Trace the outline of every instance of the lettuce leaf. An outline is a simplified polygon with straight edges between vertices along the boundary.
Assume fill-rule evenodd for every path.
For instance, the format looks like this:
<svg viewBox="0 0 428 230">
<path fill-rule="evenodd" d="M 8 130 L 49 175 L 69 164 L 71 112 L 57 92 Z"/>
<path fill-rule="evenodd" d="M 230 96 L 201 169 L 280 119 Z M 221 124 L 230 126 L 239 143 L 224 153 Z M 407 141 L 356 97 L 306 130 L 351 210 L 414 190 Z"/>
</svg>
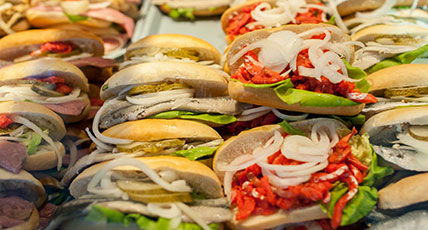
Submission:
<svg viewBox="0 0 428 230">
<path fill-rule="evenodd" d="M 372 156 L 372 160 L 370 166 L 369 171 L 367 175 L 364 179 L 363 181 L 363 185 L 368 186 L 377 186 L 381 181 L 384 177 L 391 175 L 395 172 L 393 169 L 389 167 L 383 167 L 378 165 L 377 154 L 374 152 L 372 146 L 371 148 Z"/>
<path fill-rule="evenodd" d="M 85 16 L 77 15 L 73 15 L 65 13 L 64 13 L 68 18 L 71 21 L 69 22 L 76 23 L 74 22 L 84 21 L 89 19 L 89 17 Z"/>
<path fill-rule="evenodd" d="M 352 106 L 360 104 L 353 101 L 345 98 L 330 94 L 322 93 L 318 93 L 309 91 L 290 88 L 286 85 L 280 85 L 274 89 L 277 95 L 281 100 L 290 105 L 293 104 L 300 103 L 301 106 L 310 106 L 325 107 L 348 106 Z"/>
<path fill-rule="evenodd" d="M 353 79 L 360 79 L 360 81 L 356 82 L 356 88 L 360 90 L 360 92 L 365 93 L 369 92 L 370 86 L 370 85 L 366 79 L 365 78 L 367 75 L 363 70 L 358 67 L 354 67 L 349 64 L 345 59 L 342 59 L 345 64 L 346 67 L 348 72 L 348 76 Z"/>
<path fill-rule="evenodd" d="M 102 205 L 93 205 L 86 219 L 88 221 L 96 222 L 113 223 L 122 223 L 125 227 L 133 223 L 134 223 L 140 227 L 140 229 L 149 230 L 160 230 L 171 229 L 170 226 L 171 220 L 164 218 L 152 219 L 139 214 L 125 214 L 119 211 L 101 206 Z M 175 230 L 202 230 L 202 227 L 196 224 L 192 223 L 186 223 L 182 222 Z M 219 224 L 210 224 L 209 227 L 213 230 L 219 230 L 220 227 Z"/>
<path fill-rule="evenodd" d="M 149 118 L 164 119 L 170 119 L 177 118 L 193 120 L 197 120 L 210 122 L 223 125 L 232 123 L 238 120 L 237 119 L 236 117 L 232 115 L 216 114 L 200 114 L 192 112 L 186 111 L 166 111 L 168 112 L 163 112 L 149 117 Z"/>
<path fill-rule="evenodd" d="M 415 50 L 403 53 L 393 57 L 385 59 L 382 61 L 374 65 L 367 69 L 366 70 L 367 73 L 373 73 L 379 70 L 389 67 L 402 64 L 409 64 L 417 58 L 424 54 L 424 53 L 428 51 L 428 44 L 427 44 Z"/>
<path fill-rule="evenodd" d="M 285 80 L 270 84 L 258 84 L 244 83 L 242 84 L 246 87 L 259 88 L 268 88 L 284 84 L 287 84 L 291 86 L 289 87 L 293 87 L 293 86 L 290 79 L 287 79 Z M 230 79 L 233 81 L 238 81 L 240 80 L 234 79 Z"/>
<path fill-rule="evenodd" d="M 188 158 L 190 160 L 194 161 L 200 159 L 204 157 L 213 155 L 215 151 L 216 151 L 218 147 L 199 147 L 195 148 L 186 150 L 180 150 L 175 152 L 176 155 Z"/>
<path fill-rule="evenodd" d="M 278 124 L 284 129 L 287 134 L 293 135 L 297 135 L 306 136 L 304 132 L 295 128 L 291 125 L 285 120 Z"/>
<path fill-rule="evenodd" d="M 42 137 L 38 134 L 34 132 L 28 132 L 27 134 L 26 132 L 27 138 L 25 141 L 22 142 L 26 145 L 27 149 L 27 154 L 30 155 L 31 155 L 37 152 L 37 150 L 42 141 Z"/>
<path fill-rule="evenodd" d="M 346 125 L 346 126 L 351 127 L 355 125 L 362 125 L 365 123 L 366 117 L 366 116 L 362 114 L 357 114 L 359 115 L 351 116 L 344 116 L 330 115 L 331 118 L 336 119 L 340 121 Z"/>
</svg>

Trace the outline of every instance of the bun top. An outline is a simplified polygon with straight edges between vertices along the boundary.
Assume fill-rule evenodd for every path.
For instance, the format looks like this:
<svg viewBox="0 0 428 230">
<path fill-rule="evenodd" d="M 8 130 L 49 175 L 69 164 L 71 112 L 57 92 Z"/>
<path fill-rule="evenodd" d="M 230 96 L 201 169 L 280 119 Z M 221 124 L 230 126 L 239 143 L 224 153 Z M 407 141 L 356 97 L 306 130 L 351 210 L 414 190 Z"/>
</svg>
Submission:
<svg viewBox="0 0 428 230">
<path fill-rule="evenodd" d="M 11 61 L 18 57 L 26 55 L 33 51 L 35 46 L 48 42 L 60 41 L 67 42 L 71 42 L 80 48 L 84 52 L 90 53 L 96 56 L 104 56 L 104 47 L 102 39 L 92 33 L 81 31 L 54 29 L 36 29 L 34 30 L 28 30 L 11 34 L 0 39 L 0 59 Z"/>
<path fill-rule="evenodd" d="M 369 118 L 363 126 L 360 131 L 360 133 L 368 133 L 371 137 L 373 133 L 377 133 L 383 126 L 394 125 L 404 123 L 408 123 L 412 125 L 424 125 L 428 124 L 428 106 L 418 106 L 416 107 L 410 107 L 398 108 L 382 112 L 375 115 Z"/>
<path fill-rule="evenodd" d="M 428 74 L 427 76 L 428 68 L 428 64 L 401 64 L 403 65 L 398 65 L 379 70 L 367 76 L 366 79 L 369 82 L 371 91 L 383 89 L 399 87 L 418 86 L 428 86 Z"/>
<path fill-rule="evenodd" d="M 244 57 L 242 57 L 232 65 L 229 65 L 229 60 L 242 49 L 246 46 L 255 42 L 266 38 L 270 35 L 275 32 L 287 30 L 295 33 L 299 33 L 307 31 L 312 29 L 325 27 L 326 28 L 331 28 L 333 31 L 331 40 L 333 43 L 350 41 L 350 37 L 344 32 L 337 27 L 332 25 L 324 24 L 303 24 L 299 25 L 286 25 L 279 27 L 271 29 L 263 29 L 250 32 L 241 36 L 235 40 L 230 46 L 227 53 L 226 60 L 230 73 L 234 73 L 238 70 L 240 65 L 244 62 Z M 351 45 L 347 47 L 352 55 L 351 60 L 351 64 L 352 62 L 354 53 L 353 46 Z M 334 33 L 338 31 L 340 33 Z M 255 52 L 258 53 L 258 50 Z"/>
<path fill-rule="evenodd" d="M 136 50 L 141 50 L 141 55 L 152 52 L 159 52 L 160 49 L 182 49 L 196 51 L 198 55 L 200 61 L 213 60 L 215 63 L 220 64 L 221 55 L 215 47 L 209 43 L 199 38 L 187 35 L 179 34 L 159 34 L 147 36 L 132 44 L 127 48 L 127 52 L 125 54 L 125 60 L 130 59 L 130 53 Z"/>
<path fill-rule="evenodd" d="M 388 37 L 397 38 L 408 38 L 412 39 L 409 43 L 423 43 L 424 39 L 422 38 L 418 38 L 418 36 L 424 37 L 428 35 L 428 29 L 421 26 L 415 25 L 410 25 L 396 24 L 392 25 L 380 24 L 381 25 L 376 25 L 365 28 L 357 32 L 351 36 L 352 40 L 356 41 L 360 41 L 366 43 L 370 41 L 374 41 L 379 38 L 390 38 Z"/>
<path fill-rule="evenodd" d="M 58 115 L 47 108 L 41 105 L 35 103 L 23 101 L 9 101 L 5 102 L 0 102 L 0 114 L 11 115 L 18 115 L 24 117 L 34 123 L 43 130 L 44 129 L 49 129 L 49 136 L 55 141 L 59 141 L 64 137 L 66 133 L 66 129 L 63 121 Z"/>
<path fill-rule="evenodd" d="M 349 15 L 354 13 L 357 12 L 365 11 L 374 10 L 381 7 L 384 3 L 386 1 L 370 0 L 346 0 L 338 5 L 337 8 L 338 11 L 341 16 Z M 397 0 L 395 4 L 395 6 L 411 6 L 413 2 L 413 0 Z M 422 6 L 428 4 L 428 0 L 419 0 L 418 2 L 418 6 Z"/>
<path fill-rule="evenodd" d="M 164 170 L 170 170 L 176 173 L 177 179 L 182 179 L 186 180 L 186 183 L 192 187 L 193 191 L 206 195 L 209 198 L 219 198 L 223 197 L 223 193 L 219 179 L 217 177 L 213 171 L 205 165 L 199 162 L 188 160 L 187 158 L 167 156 L 158 156 L 156 157 L 148 157 L 134 158 L 134 160 L 143 162 L 152 169 L 157 172 Z M 77 198 L 87 193 L 87 186 L 90 180 L 107 162 L 97 164 L 90 167 L 85 170 L 74 179 L 70 186 L 70 192 L 73 197 Z M 133 178 L 142 178 L 141 171 L 135 167 L 131 166 L 120 166 L 112 170 L 123 176 Z"/>
<path fill-rule="evenodd" d="M 125 122 L 107 129 L 102 133 L 103 135 L 115 138 L 126 139 L 145 142 L 179 138 L 183 139 L 187 139 L 207 141 L 221 139 L 223 138 L 214 129 L 209 126 L 199 122 L 179 119 L 143 119 L 141 120 Z"/>
<path fill-rule="evenodd" d="M 124 89 L 130 86 L 134 86 L 148 84 L 156 84 L 162 82 L 176 82 L 183 83 L 192 87 L 196 90 L 196 95 L 205 96 L 227 96 L 227 81 L 225 78 L 224 73 L 209 67 L 193 63 L 181 62 L 152 62 L 150 63 L 144 63 L 131 66 L 116 73 L 106 81 L 102 87 L 102 90 L 100 94 L 101 99 L 105 100 L 116 96 Z"/>
<path fill-rule="evenodd" d="M 64 79 L 66 84 L 67 84 L 73 88 L 76 87 L 80 88 L 83 92 L 89 92 L 89 87 L 88 80 L 82 71 L 74 65 L 59 59 L 38 59 L 19 63 L 1 68 L 0 69 L 0 81 L 3 81 L 15 79 L 23 79 L 29 77 L 39 77 L 56 76 Z"/>
<path fill-rule="evenodd" d="M 24 170 L 22 170 L 17 174 L 12 173 L 0 167 L 0 197 L 7 195 L 14 195 L 19 196 L 26 200 L 33 202 L 38 209 L 43 204 L 46 199 L 46 194 L 43 185 L 35 178 L 31 174 Z"/>
</svg>

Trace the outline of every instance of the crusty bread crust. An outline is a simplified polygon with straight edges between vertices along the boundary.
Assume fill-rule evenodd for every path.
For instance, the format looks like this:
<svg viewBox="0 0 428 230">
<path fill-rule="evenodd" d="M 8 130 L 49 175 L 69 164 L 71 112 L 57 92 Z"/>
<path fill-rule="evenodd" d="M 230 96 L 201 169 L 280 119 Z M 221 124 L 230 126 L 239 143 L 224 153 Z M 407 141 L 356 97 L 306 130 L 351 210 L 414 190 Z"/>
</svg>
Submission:
<svg viewBox="0 0 428 230">
<path fill-rule="evenodd" d="M 23 223 L 10 228 L 7 228 L 7 230 L 38 230 L 39 228 L 39 220 L 40 218 L 38 210 L 35 208 L 34 208 L 29 218 Z"/>
<path fill-rule="evenodd" d="M 20 196 L 24 199 L 33 202 L 38 209 L 43 204 L 46 199 L 46 194 L 43 186 L 39 181 L 26 171 L 22 170 L 17 174 L 12 173 L 0 167 L 0 194 L 7 194 L 11 192 L 13 195 Z"/>
<path fill-rule="evenodd" d="M 229 8 L 229 6 L 218 6 L 220 7 L 216 7 L 214 10 L 206 9 L 197 9 L 193 11 L 193 15 L 199 17 L 205 17 L 219 15 Z M 163 13 L 168 14 L 172 10 L 167 4 L 163 4 L 159 6 L 159 8 Z"/>
<path fill-rule="evenodd" d="M 104 131 L 103 135 L 116 138 L 125 139 L 130 139 L 136 141 L 155 141 L 178 138 L 182 139 L 205 140 L 211 140 L 222 139 L 220 135 L 214 129 L 209 126 L 199 122 L 189 120 L 175 119 L 142 119 L 144 120 L 131 121 L 125 122 L 110 128 Z"/>
<path fill-rule="evenodd" d="M 360 41 L 366 43 L 370 41 L 375 41 L 377 38 L 382 37 L 390 36 L 397 37 L 403 36 L 416 37 L 421 36 L 419 37 L 424 37 L 428 36 L 428 29 L 421 26 L 415 25 L 395 25 L 379 24 L 381 25 L 376 25 L 365 28 L 357 32 L 351 36 L 352 40 L 356 41 Z"/>
<path fill-rule="evenodd" d="M 276 94 L 273 88 L 260 88 L 246 87 L 240 82 L 230 81 L 228 85 L 228 89 L 230 97 L 238 101 L 263 106 L 267 106 L 284 110 L 294 111 L 299 112 L 319 114 L 334 115 L 352 116 L 357 114 L 361 112 L 365 105 L 366 104 L 360 104 L 352 106 L 321 107 L 313 106 L 301 106 L 299 103 L 290 105 L 282 101 Z"/>
<path fill-rule="evenodd" d="M 371 91 L 383 89 L 400 87 L 417 86 L 428 86 L 428 64 L 401 64 L 403 65 L 398 65 L 379 70 L 367 76 L 366 79 L 369 82 Z"/>
<path fill-rule="evenodd" d="M 23 169 L 27 170 L 28 171 L 38 171 L 51 169 L 57 166 L 58 157 L 57 156 L 56 152 L 52 150 L 53 151 L 36 152 L 35 154 L 29 155 L 27 156 L 23 165 Z M 62 143 L 60 142 L 56 142 L 56 144 L 63 158 L 65 155 L 65 149 Z"/>
<path fill-rule="evenodd" d="M 231 221 L 227 222 L 227 226 L 233 230 L 253 230 L 268 229 L 276 227 L 282 225 L 287 224 L 298 223 L 313 220 L 324 219 L 328 218 L 328 214 L 321 210 L 320 205 L 315 205 L 307 207 L 297 209 L 290 211 L 284 211 L 280 210 L 273 214 L 265 216 L 263 215 L 251 216 L 241 221 L 236 221 L 234 216 Z M 234 212 L 236 215 L 236 210 Z"/>
<path fill-rule="evenodd" d="M 0 114 L 4 114 L 17 115 L 24 117 L 28 119 L 43 129 L 49 129 L 49 136 L 55 141 L 59 141 L 64 137 L 66 133 L 66 129 L 64 123 L 60 117 L 56 114 L 50 110 L 43 106 L 35 103 L 23 101 L 9 101 L 5 102 L 0 102 Z"/>
<path fill-rule="evenodd" d="M 357 12 L 365 11 L 374 10 L 381 7 L 384 4 L 385 0 L 347 0 L 337 6 L 337 9 L 340 15 L 343 16 L 349 15 L 354 13 Z M 411 6 L 413 2 L 413 0 L 397 0 L 395 6 Z M 428 0 L 419 0 L 418 2 L 418 6 L 422 6 L 428 4 Z"/>
<path fill-rule="evenodd" d="M 372 133 L 377 133 L 378 129 L 384 126 L 399 124 L 404 123 L 408 123 L 412 125 L 424 125 L 428 124 L 428 106 L 421 106 L 417 107 L 410 107 L 398 108 L 382 112 L 375 115 L 369 118 L 365 123 L 361 129 L 359 133 L 368 133 L 369 135 Z"/>
<path fill-rule="evenodd" d="M 66 41 L 71 42 L 79 47 L 84 52 L 91 53 L 95 56 L 104 56 L 104 47 L 102 39 L 95 35 L 89 32 L 68 30 L 52 29 L 37 29 L 35 30 L 28 30 L 11 34 L 0 39 L 0 60 L 12 61 L 16 58 L 27 55 L 34 50 L 42 43 L 57 41 Z"/>
<path fill-rule="evenodd" d="M 211 96 L 227 96 L 227 81 L 221 72 L 209 67 L 193 63 L 181 62 L 152 62 L 150 63 L 144 63 L 131 66 L 120 71 L 115 74 L 106 81 L 102 87 L 102 91 L 100 94 L 101 99 L 105 100 L 109 98 L 117 96 L 117 94 L 127 87 L 133 85 L 153 84 L 161 82 L 179 82 L 190 86 L 196 90 L 196 95 L 204 97 Z"/>
<path fill-rule="evenodd" d="M 213 60 L 215 63 L 220 64 L 221 55 L 219 51 L 215 47 L 209 43 L 201 39 L 189 35 L 179 34 L 158 34 L 154 35 L 147 36 L 132 44 L 127 48 L 127 52 L 125 54 L 125 60 L 129 60 L 129 53 L 133 51 L 138 49 L 149 48 L 173 48 L 191 50 L 195 50 L 199 55 L 199 61 Z"/>
<path fill-rule="evenodd" d="M 191 161 L 186 158 L 167 156 L 159 156 L 155 157 L 150 157 L 134 158 L 134 159 L 142 162 L 155 171 L 170 170 L 175 171 L 178 178 L 186 180 L 186 183 L 192 187 L 193 191 L 206 195 L 209 198 L 218 198 L 223 197 L 223 193 L 220 182 L 214 172 L 205 165 L 196 161 Z M 85 170 L 74 179 L 70 186 L 70 192 L 73 197 L 77 198 L 87 193 L 87 185 L 91 179 L 107 162 L 96 164 Z M 143 176 L 139 170 L 131 166 L 122 166 L 113 170 L 128 177 L 133 177 L 137 178 Z"/>
<path fill-rule="evenodd" d="M 263 29 L 250 32 L 241 36 L 234 41 L 230 46 L 228 53 L 227 51 L 226 61 L 231 74 L 235 73 L 238 69 L 240 65 L 244 62 L 244 58 L 242 57 L 236 61 L 233 65 L 230 65 L 229 60 L 244 47 L 259 40 L 267 38 L 271 34 L 278 31 L 288 30 L 297 33 L 299 33 L 316 28 L 325 27 L 335 28 L 335 31 L 339 31 L 336 27 L 331 25 L 325 24 L 302 24 L 300 25 L 286 25 L 279 27 L 271 29 Z M 334 44 L 336 42 L 340 42 L 340 43 L 349 41 L 352 39 L 345 32 L 341 31 L 340 34 L 334 33 L 333 32 L 331 40 Z M 355 53 L 352 45 L 347 46 L 351 54 Z M 354 58 L 352 55 L 350 63 L 352 63 Z M 257 49 L 255 53 L 258 53 Z"/>
<path fill-rule="evenodd" d="M 410 205 L 428 201 L 428 173 L 422 173 L 412 176 L 406 177 L 395 183 L 389 185 L 383 188 L 379 192 L 379 200 L 378 204 L 379 208 L 384 209 L 396 209 L 404 207 Z"/>
<path fill-rule="evenodd" d="M 66 84 L 73 88 L 78 87 L 84 92 L 89 92 L 89 87 L 88 80 L 84 74 L 80 69 L 73 65 L 67 62 L 63 61 L 59 59 L 38 59 L 7 66 L 0 69 L 0 81 L 15 79 L 23 79 L 28 77 L 47 76 L 47 75 L 56 76 L 64 79 Z"/>
</svg>

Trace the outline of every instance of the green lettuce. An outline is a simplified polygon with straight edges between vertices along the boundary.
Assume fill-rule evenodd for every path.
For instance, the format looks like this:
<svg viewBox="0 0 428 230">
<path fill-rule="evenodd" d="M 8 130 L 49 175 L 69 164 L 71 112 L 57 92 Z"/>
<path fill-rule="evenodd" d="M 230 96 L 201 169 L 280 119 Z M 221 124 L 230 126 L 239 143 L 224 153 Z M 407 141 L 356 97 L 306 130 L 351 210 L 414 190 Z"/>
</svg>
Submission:
<svg viewBox="0 0 428 230">
<path fill-rule="evenodd" d="M 373 150 L 371 146 L 372 158 L 372 160 L 370 166 L 369 171 L 367 175 L 364 179 L 363 181 L 363 185 L 368 186 L 377 186 L 381 181 L 384 177 L 391 175 L 395 172 L 393 169 L 389 167 L 383 167 L 378 165 L 377 155 Z"/>
<path fill-rule="evenodd" d="M 216 151 L 218 147 L 199 147 L 195 148 L 186 150 L 180 150 L 175 152 L 176 155 L 188 158 L 190 160 L 194 161 L 200 159 L 204 157 L 213 155 L 215 151 Z"/>
<path fill-rule="evenodd" d="M 379 70 L 389 67 L 402 64 L 409 64 L 417 58 L 424 54 L 424 53 L 428 51 L 428 44 L 427 44 L 415 50 L 403 53 L 393 57 L 385 59 L 367 69 L 366 70 L 367 73 L 373 73 Z"/>
<path fill-rule="evenodd" d="M 76 23 L 74 22 L 84 21 L 89 19 L 89 17 L 85 16 L 77 15 L 73 15 L 65 13 L 64 13 L 68 18 L 71 21 L 69 22 Z"/>
<path fill-rule="evenodd" d="M 330 117 L 334 119 L 336 119 L 340 121 L 346 125 L 346 126 L 351 127 L 355 125 L 362 125 L 365 123 L 366 117 L 366 116 L 362 114 L 357 114 L 359 115 L 351 116 L 343 116 L 331 115 Z"/>
<path fill-rule="evenodd" d="M 345 64 L 346 67 L 348 72 L 348 76 L 353 79 L 361 80 L 355 83 L 356 87 L 356 88 L 360 90 L 360 92 L 365 93 L 369 92 L 370 86 L 370 85 L 366 79 L 367 73 L 362 70 L 362 69 L 358 67 L 354 67 L 349 64 L 345 59 L 342 59 Z"/>
<path fill-rule="evenodd" d="M 31 155 L 37 152 L 37 150 L 42 141 L 42 137 L 38 134 L 34 132 L 29 132 L 25 134 L 27 137 L 28 138 L 24 141 L 23 142 L 26 146 L 28 155 Z"/>
<path fill-rule="evenodd" d="M 172 18 L 176 20 L 180 18 L 181 17 L 186 18 L 194 21 L 195 17 L 193 13 L 195 9 L 193 8 L 177 8 L 175 9 L 171 9 L 171 10 L 168 15 Z"/>
<path fill-rule="evenodd" d="M 149 117 L 149 118 L 164 119 L 170 119 L 177 118 L 193 120 L 197 120 L 215 123 L 215 124 L 219 124 L 223 125 L 232 123 L 238 120 L 237 119 L 236 117 L 232 115 L 216 114 L 202 114 L 186 111 L 166 111 L 168 112 L 163 112 Z"/>
<path fill-rule="evenodd" d="M 293 135 L 297 135 L 306 136 L 304 132 L 295 128 L 291 125 L 285 120 L 278 124 L 284 129 L 287 134 Z"/>
<path fill-rule="evenodd" d="M 260 84 L 244 83 L 242 84 L 246 87 L 259 88 L 268 88 L 284 84 L 287 84 L 291 86 L 289 87 L 293 87 L 293 86 L 290 79 L 287 79 L 285 80 L 270 84 Z M 238 81 L 240 80 L 234 79 L 230 79 L 233 81 Z"/>
<path fill-rule="evenodd" d="M 337 17 L 333 16 L 326 22 L 325 23 L 325 24 L 336 25 L 336 18 Z"/>
<path fill-rule="evenodd" d="M 125 227 L 129 225 L 134 223 L 140 227 L 140 229 L 149 230 L 160 230 L 171 229 L 170 226 L 171 220 L 164 218 L 152 219 L 139 214 L 125 214 L 119 211 L 101 206 L 102 205 L 93 205 L 86 219 L 88 221 L 94 222 L 115 223 L 122 223 Z M 181 223 L 175 230 L 203 230 L 199 225 L 192 223 Z M 213 230 L 219 230 L 220 227 L 219 224 L 210 224 L 209 227 Z"/>
<path fill-rule="evenodd" d="M 367 133 L 362 135 L 356 135 L 352 136 L 349 142 L 351 149 L 352 153 L 359 161 L 368 166 L 372 164 L 373 160 L 373 155 L 374 155 L 369 141 L 369 137 Z"/>
</svg>

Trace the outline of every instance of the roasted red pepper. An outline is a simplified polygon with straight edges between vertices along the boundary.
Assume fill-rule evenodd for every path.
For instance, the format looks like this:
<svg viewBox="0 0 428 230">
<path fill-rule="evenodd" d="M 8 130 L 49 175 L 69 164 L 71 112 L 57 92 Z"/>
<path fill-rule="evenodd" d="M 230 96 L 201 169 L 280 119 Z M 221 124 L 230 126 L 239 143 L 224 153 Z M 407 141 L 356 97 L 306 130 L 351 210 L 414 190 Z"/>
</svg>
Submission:
<svg viewBox="0 0 428 230">
<path fill-rule="evenodd" d="M 0 128 L 3 129 L 7 128 L 12 122 L 13 121 L 6 116 L 7 115 L 0 114 Z"/>
<path fill-rule="evenodd" d="M 341 222 L 342 218 L 343 211 L 347 203 L 355 196 L 358 191 L 358 183 L 356 178 L 352 176 L 348 176 L 345 180 L 348 186 L 348 192 L 343 196 L 337 202 L 334 207 L 333 215 L 331 221 L 331 225 L 333 229 L 339 227 Z"/>
<path fill-rule="evenodd" d="M 73 49 L 74 47 L 72 43 L 70 42 L 66 42 L 59 41 L 55 42 L 47 42 L 42 44 L 40 49 L 35 51 L 31 52 L 30 56 L 35 56 L 40 55 L 46 52 L 60 54 L 65 54 L 70 53 Z"/>
</svg>

